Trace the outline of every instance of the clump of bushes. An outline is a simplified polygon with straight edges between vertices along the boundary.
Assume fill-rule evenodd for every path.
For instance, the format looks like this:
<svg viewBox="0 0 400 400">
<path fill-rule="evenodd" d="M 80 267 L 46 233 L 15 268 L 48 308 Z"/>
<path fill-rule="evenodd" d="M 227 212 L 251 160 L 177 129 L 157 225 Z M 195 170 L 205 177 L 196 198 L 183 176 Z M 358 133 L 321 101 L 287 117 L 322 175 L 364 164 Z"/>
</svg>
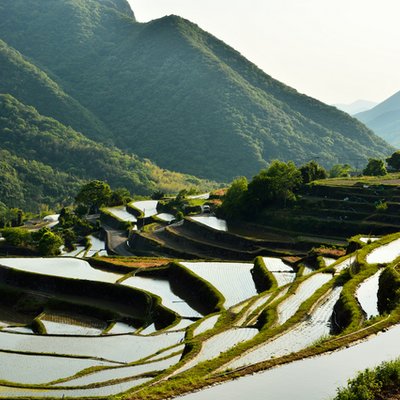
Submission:
<svg viewBox="0 0 400 400">
<path fill-rule="evenodd" d="M 355 378 L 349 381 L 347 388 L 339 389 L 337 395 L 334 400 L 371 400 L 389 398 L 391 393 L 394 393 L 398 391 L 400 384 L 400 359 L 390 362 L 386 362 L 372 370 L 368 369 L 362 372 Z"/>
<path fill-rule="evenodd" d="M 378 294 L 378 309 L 380 313 L 389 313 L 400 305 L 400 273 L 392 266 L 387 266 L 384 270 L 380 276 Z"/>
<path fill-rule="evenodd" d="M 6 241 L 6 243 L 12 246 L 29 249 L 37 251 L 40 255 L 47 256 L 52 256 L 60 254 L 60 248 L 64 242 L 60 236 L 49 229 L 45 227 L 36 232 L 31 232 L 22 228 L 6 228 L 1 232 Z"/>
</svg>

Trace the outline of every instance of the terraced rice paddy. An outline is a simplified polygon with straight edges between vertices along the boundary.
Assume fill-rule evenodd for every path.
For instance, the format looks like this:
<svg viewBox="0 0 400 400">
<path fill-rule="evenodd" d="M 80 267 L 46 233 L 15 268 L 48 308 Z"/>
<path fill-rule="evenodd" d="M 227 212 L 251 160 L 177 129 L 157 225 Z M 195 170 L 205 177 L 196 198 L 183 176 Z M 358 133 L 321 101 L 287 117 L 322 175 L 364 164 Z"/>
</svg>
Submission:
<svg viewBox="0 0 400 400">
<path fill-rule="evenodd" d="M 252 303 L 248 309 L 241 313 L 241 317 L 237 320 L 236 324 L 240 326 L 244 326 L 243 325 L 250 316 L 253 313 L 268 302 L 271 296 L 271 294 L 267 293 L 269 294 L 263 295 L 261 296 Z"/>
<path fill-rule="evenodd" d="M 174 331 L 183 330 L 187 328 L 188 327 L 193 324 L 193 321 L 189 319 L 181 319 L 178 324 L 175 325 L 168 329 L 167 331 Z"/>
<path fill-rule="evenodd" d="M 258 333 L 258 330 L 253 328 L 233 328 L 214 336 L 202 343 L 201 351 L 196 357 L 187 363 L 175 373 L 179 373 L 187 370 L 193 367 L 199 363 L 216 357 L 240 343 L 250 340 Z"/>
<path fill-rule="evenodd" d="M 372 243 L 380 239 L 381 238 L 375 237 L 364 237 L 359 239 L 360 241 L 367 244 L 368 243 Z"/>
<path fill-rule="evenodd" d="M 263 257 L 263 260 L 266 267 L 270 272 L 285 272 L 292 273 L 294 272 L 293 268 L 284 263 L 281 259 L 277 258 L 267 257 Z"/>
<path fill-rule="evenodd" d="M 60 255 L 63 257 L 83 257 L 83 256 L 85 252 L 85 247 L 81 246 L 77 246 L 76 249 L 70 252 L 64 252 Z"/>
<path fill-rule="evenodd" d="M 193 336 L 197 336 L 201 334 L 206 332 L 214 327 L 220 316 L 221 315 L 217 314 L 216 315 L 209 317 L 205 319 L 195 328 L 193 332 Z"/>
<path fill-rule="evenodd" d="M 213 262 L 195 262 L 191 263 L 185 262 L 182 265 L 209 282 L 225 297 L 225 307 L 228 308 L 249 298 L 258 294 L 257 293 L 250 271 L 253 267 L 253 264 L 247 263 L 235 263 Z"/>
<path fill-rule="evenodd" d="M 106 208 L 107 213 L 108 212 L 118 219 L 127 222 L 137 222 L 137 218 L 132 214 L 128 212 L 125 206 L 120 206 L 122 207 L 118 207 Z"/>
<path fill-rule="evenodd" d="M 273 357 L 277 358 L 303 349 L 311 345 L 319 339 L 330 334 L 331 319 L 333 308 L 341 293 L 342 287 L 336 287 L 309 316 L 307 320 L 302 322 L 297 326 L 274 339 L 242 356 L 240 358 L 226 366 L 228 368 L 238 368 L 267 360 Z"/>
<path fill-rule="evenodd" d="M 335 263 L 336 261 L 336 259 L 328 257 L 323 257 L 323 261 L 324 261 L 326 266 L 329 266 Z"/>
<path fill-rule="evenodd" d="M 315 272 L 315 269 L 311 267 L 308 266 L 304 266 L 303 273 L 304 276 L 309 275 L 314 272 Z"/>
<path fill-rule="evenodd" d="M 214 229 L 222 231 L 228 231 L 228 227 L 226 221 L 215 217 L 213 216 L 192 216 L 191 219 L 197 222 L 207 226 Z"/>
<path fill-rule="evenodd" d="M 264 257 L 263 260 L 266 267 L 273 275 L 277 281 L 278 287 L 284 286 L 293 282 L 296 278 L 296 274 L 292 267 L 285 264 L 281 259 L 268 257 Z"/>
<path fill-rule="evenodd" d="M 353 255 L 349 257 L 348 257 L 343 261 L 339 263 L 334 266 L 336 273 L 339 273 L 348 268 L 356 261 L 356 257 L 357 256 Z"/>
<path fill-rule="evenodd" d="M 88 236 L 88 238 L 90 241 L 91 245 L 90 249 L 86 252 L 86 257 L 92 257 L 96 254 L 101 253 L 103 253 L 99 255 L 107 255 L 107 251 L 105 250 L 106 246 L 105 242 L 97 238 L 92 235 Z"/>
<path fill-rule="evenodd" d="M 20 334 L 14 334 L 0 331 L 0 350 L 6 350 L 16 352 L 43 354 L 65 354 L 67 351 L 69 355 L 77 357 L 82 356 L 120 363 L 130 363 L 149 356 L 162 349 L 178 344 L 184 337 L 182 332 L 172 332 L 154 336 L 125 335 L 117 336 L 82 337 L 64 336 L 52 336 L 50 341 L 48 336 L 40 336 Z"/>
<path fill-rule="evenodd" d="M 90 264 L 85 261 L 72 258 L 0 258 L 0 265 L 23 271 L 52 276 L 57 276 L 66 278 L 88 280 L 114 283 L 122 276 L 119 274 L 101 271 L 93 268 Z"/>
<path fill-rule="evenodd" d="M 319 273 L 312 276 L 306 280 L 297 288 L 296 292 L 279 304 L 278 309 L 278 318 L 279 324 L 283 324 L 291 318 L 296 312 L 302 303 L 306 300 L 317 290 L 323 285 L 332 279 L 332 275 L 328 274 Z"/>
<path fill-rule="evenodd" d="M 0 386 L 0 398 L 9 399 L 19 397 L 40 398 L 55 397 L 62 398 L 68 396 L 68 398 L 96 397 L 101 396 L 111 396 L 128 390 L 133 387 L 138 386 L 151 380 L 153 378 L 143 378 L 141 379 L 133 380 L 122 382 L 100 387 L 76 389 L 71 389 L 59 388 L 59 390 L 51 389 L 23 389 L 11 388 L 3 386 Z"/>
<path fill-rule="evenodd" d="M 52 335 L 72 335 L 93 336 L 97 336 L 101 334 L 103 330 L 94 328 L 76 325 L 57 322 L 44 320 L 41 320 L 46 330 L 47 334 Z"/>
<path fill-rule="evenodd" d="M 23 354 L 7 353 L 0 351 L 0 376 L 1 380 L 6 381 L 27 384 L 43 384 L 69 377 L 85 369 L 96 366 L 112 366 L 113 364 L 96 360 L 77 358 L 70 358 L 39 355 L 29 355 Z"/>
<path fill-rule="evenodd" d="M 171 348 L 167 350 L 163 350 L 158 352 L 152 356 L 146 359 L 147 363 L 155 361 L 160 361 L 178 354 L 180 355 L 183 351 L 185 346 L 183 345 L 179 345 Z"/>
<path fill-rule="evenodd" d="M 381 246 L 377 248 L 372 251 L 367 255 L 366 260 L 368 264 L 373 264 L 377 263 L 386 264 L 393 262 L 396 258 L 400 257 L 400 238 L 385 245 Z"/>
<path fill-rule="evenodd" d="M 280 288 L 258 294 L 251 273 L 253 263 L 217 262 L 182 262 L 183 266 L 219 291 L 225 298 L 225 309 L 215 315 L 203 317 L 172 292 L 167 279 L 147 276 L 130 276 L 118 284 L 139 288 L 160 297 L 162 304 L 181 316 L 177 324 L 156 331 L 154 322 L 149 318 L 145 329 L 139 329 L 122 322 L 107 321 L 85 316 L 71 316 L 55 310 L 38 314 L 49 334 L 18 333 L 30 326 L 28 321 L 8 329 L 8 323 L 0 324 L 0 367 L 0 381 L 0 398 L 10 399 L 23 396 L 27 398 L 79 398 L 108 397 L 150 382 L 159 394 L 159 399 L 169 397 L 169 392 L 164 397 L 163 388 L 190 386 L 191 373 L 196 372 L 196 382 L 204 375 L 216 378 L 233 370 L 243 373 L 249 365 L 256 369 L 260 363 L 273 359 L 280 363 L 282 358 L 309 348 L 329 337 L 333 310 L 342 290 L 342 286 L 326 285 L 326 293 L 321 292 L 318 300 L 304 304 L 315 292 L 332 279 L 342 279 L 329 273 L 311 271 L 298 284 L 294 270 L 280 259 L 264 256 L 266 267 L 277 278 Z M 398 345 L 399 331 L 397 327 L 352 347 L 312 359 L 277 367 L 259 374 L 184 397 L 188 399 L 205 398 L 244 399 L 250 392 L 253 399 L 279 399 L 300 398 L 323 400 L 337 385 L 332 386 L 332 380 L 362 359 L 364 368 L 372 360 L 400 354 Z M 121 275 L 96 270 L 84 261 L 70 258 L 36 259 L 2 258 L 0 262 L 21 270 L 76 279 L 85 279 L 115 282 Z M 379 272 L 359 285 L 355 295 L 369 317 L 378 316 L 376 304 Z M 354 254 L 333 264 L 337 273 L 349 267 L 355 260 Z M 258 375 L 264 377 L 259 391 L 255 390 Z M 149 388 L 144 387 L 143 398 L 147 396 Z M 206 363 L 203 368 L 193 369 L 201 363 Z M 225 395 L 219 394 L 219 387 L 224 388 Z M 270 315 L 278 318 L 267 321 Z M 231 392 L 231 385 L 238 389 Z M 297 319 L 289 320 L 297 313 Z M 193 329 L 196 319 L 200 320 Z M 36 389 L 29 385 L 39 385 Z"/>
<path fill-rule="evenodd" d="M 310 358 L 280 366 L 257 374 L 247 376 L 177 398 L 181 400 L 207 400 L 211 399 L 236 400 L 243 400 L 250 392 L 252 400 L 277 400 L 296 399 L 319 400 L 329 399 L 334 397 L 338 386 L 344 386 L 350 378 L 354 377 L 358 371 L 377 366 L 384 361 L 388 361 L 400 356 L 400 346 L 398 346 L 398 340 L 400 336 L 400 325 L 387 331 L 371 337 L 350 347 L 316 357 Z"/>
<path fill-rule="evenodd" d="M 111 335 L 114 334 L 126 334 L 135 332 L 137 330 L 136 328 L 121 322 L 116 322 L 112 327 L 107 333 Z"/>
<path fill-rule="evenodd" d="M 96 372 L 91 373 L 78 378 L 54 385 L 59 387 L 78 386 L 84 386 L 101 382 L 105 382 L 117 379 L 124 379 L 156 371 L 162 371 L 179 362 L 181 355 L 177 355 L 164 360 L 138 365 L 127 367 L 115 367 Z"/>
<path fill-rule="evenodd" d="M 203 316 L 190 307 L 185 301 L 174 294 L 171 289 L 168 280 L 157 279 L 138 276 L 134 276 L 122 281 L 123 285 L 144 290 L 154 294 L 158 296 L 162 299 L 162 304 L 166 307 L 174 311 L 178 314 L 185 317 L 199 317 Z"/>
<path fill-rule="evenodd" d="M 356 292 L 356 296 L 363 310 L 366 314 L 368 319 L 373 317 L 379 315 L 378 306 L 378 296 L 377 296 L 379 285 L 379 278 L 383 270 L 379 271 L 371 277 L 365 280 L 358 288 Z"/>
<path fill-rule="evenodd" d="M 173 222 L 171 221 L 175 220 L 175 216 L 171 214 L 165 213 L 161 213 L 156 215 L 159 220 L 166 222 Z"/>
<path fill-rule="evenodd" d="M 132 206 L 142 212 L 145 218 L 157 215 L 157 209 L 158 201 L 154 200 L 147 200 L 143 201 L 139 201 L 131 203 Z"/>
</svg>

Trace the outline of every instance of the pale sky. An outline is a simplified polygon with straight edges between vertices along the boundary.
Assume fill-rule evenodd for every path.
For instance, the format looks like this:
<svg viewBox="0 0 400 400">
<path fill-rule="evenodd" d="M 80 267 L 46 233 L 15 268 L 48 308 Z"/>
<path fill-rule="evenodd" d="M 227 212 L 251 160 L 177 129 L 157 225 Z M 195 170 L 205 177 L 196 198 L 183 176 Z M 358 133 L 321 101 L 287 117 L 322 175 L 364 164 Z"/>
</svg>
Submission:
<svg viewBox="0 0 400 400">
<path fill-rule="evenodd" d="M 306 94 L 330 104 L 339 103 L 350 103 L 358 99 L 362 99 L 380 102 L 400 90 L 400 0 L 183 0 L 129 0 L 139 22 L 146 22 L 166 15 L 175 14 L 190 20 L 236 49 L 271 76 Z"/>
</svg>

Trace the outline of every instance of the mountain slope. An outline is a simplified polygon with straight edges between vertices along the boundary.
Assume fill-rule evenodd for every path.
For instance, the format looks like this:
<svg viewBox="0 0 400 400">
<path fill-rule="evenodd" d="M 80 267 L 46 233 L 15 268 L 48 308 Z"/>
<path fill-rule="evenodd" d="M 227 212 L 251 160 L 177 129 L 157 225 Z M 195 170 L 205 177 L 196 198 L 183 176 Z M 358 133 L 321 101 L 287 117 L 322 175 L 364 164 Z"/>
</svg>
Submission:
<svg viewBox="0 0 400 400">
<path fill-rule="evenodd" d="M 0 199 L 9 206 L 18 206 L 30 210 L 41 203 L 53 205 L 57 203 L 68 203 L 77 191 L 77 187 L 88 180 L 99 179 L 107 181 L 114 187 L 125 187 L 135 194 L 148 194 L 157 189 L 176 191 L 189 186 L 206 186 L 208 182 L 203 182 L 196 178 L 162 170 L 147 160 L 141 160 L 134 156 L 124 154 L 118 149 L 96 143 L 70 128 L 63 125 L 53 119 L 41 116 L 34 108 L 24 105 L 10 95 L 0 95 L 0 141 L 1 145 L 0 182 Z"/>
<path fill-rule="evenodd" d="M 100 120 L 80 105 L 77 101 L 66 94 L 60 86 L 49 78 L 44 71 L 42 71 L 23 57 L 19 52 L 7 45 L 4 41 L 0 40 L 0 93 L 8 93 L 16 97 L 26 104 L 32 105 L 42 114 L 56 119 L 64 124 L 72 126 L 76 130 L 85 132 L 87 136 L 101 138 L 110 138 L 111 134 Z"/>
<path fill-rule="evenodd" d="M 364 123 L 377 134 L 394 146 L 400 149 L 400 91 L 399 91 L 387 99 L 370 110 L 355 115 L 355 117 Z"/>
<path fill-rule="evenodd" d="M 253 175 L 273 158 L 291 159 L 300 164 L 316 157 L 327 166 L 340 162 L 352 163 L 372 157 L 384 157 L 394 150 L 359 122 L 340 111 L 301 94 L 268 76 L 228 46 L 190 22 L 175 16 L 166 17 L 146 24 L 139 24 L 121 8 L 124 1 L 110 3 L 97 0 L 4 0 L 0 6 L 0 36 L 37 65 L 44 66 L 54 79 L 83 106 L 97 116 L 113 134 L 114 141 L 118 147 L 151 159 L 163 167 L 220 180 L 228 180 L 238 175 Z"/>
</svg>

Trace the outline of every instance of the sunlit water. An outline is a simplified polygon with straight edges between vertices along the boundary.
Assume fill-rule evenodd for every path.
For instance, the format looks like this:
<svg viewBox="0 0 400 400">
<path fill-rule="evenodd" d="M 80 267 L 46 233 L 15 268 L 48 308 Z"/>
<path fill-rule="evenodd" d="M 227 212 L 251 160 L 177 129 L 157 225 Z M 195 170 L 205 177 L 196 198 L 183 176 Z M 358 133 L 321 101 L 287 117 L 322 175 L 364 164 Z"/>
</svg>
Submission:
<svg viewBox="0 0 400 400">
<path fill-rule="evenodd" d="M 382 270 L 380 270 L 375 274 L 371 277 L 362 282 L 356 291 L 356 296 L 362 308 L 365 312 L 367 314 L 367 318 L 370 318 L 379 315 L 378 306 L 378 298 L 379 280 Z"/>
<path fill-rule="evenodd" d="M 366 368 L 372 368 L 385 361 L 391 360 L 400 356 L 400 346 L 398 345 L 400 336 L 400 324 L 386 332 L 375 335 L 367 340 L 336 352 L 295 362 L 268 370 L 257 374 L 241 378 L 194 393 L 179 397 L 183 400 L 208 400 L 212 399 L 227 400 L 243 400 L 250 396 L 252 400 L 328 400 L 335 395 L 337 387 L 345 385 L 347 380 L 355 376 L 357 372 Z"/>
<path fill-rule="evenodd" d="M 194 216 L 190 218 L 197 222 L 207 226 L 214 229 L 222 231 L 228 231 L 228 227 L 226 221 L 212 216 Z"/>
<path fill-rule="evenodd" d="M 253 264 L 249 263 L 210 262 L 185 262 L 181 264 L 199 276 L 212 284 L 225 298 L 225 307 L 228 308 L 258 294 L 250 271 L 253 267 Z"/>
<path fill-rule="evenodd" d="M 59 258 L 0 258 L 0 266 L 2 265 L 23 271 L 45 275 L 62 277 L 74 279 L 90 280 L 95 281 L 108 282 L 112 283 L 117 281 L 123 275 L 114 273 L 106 272 L 93 268 L 87 261 L 71 258 L 61 257 Z"/>
</svg>

